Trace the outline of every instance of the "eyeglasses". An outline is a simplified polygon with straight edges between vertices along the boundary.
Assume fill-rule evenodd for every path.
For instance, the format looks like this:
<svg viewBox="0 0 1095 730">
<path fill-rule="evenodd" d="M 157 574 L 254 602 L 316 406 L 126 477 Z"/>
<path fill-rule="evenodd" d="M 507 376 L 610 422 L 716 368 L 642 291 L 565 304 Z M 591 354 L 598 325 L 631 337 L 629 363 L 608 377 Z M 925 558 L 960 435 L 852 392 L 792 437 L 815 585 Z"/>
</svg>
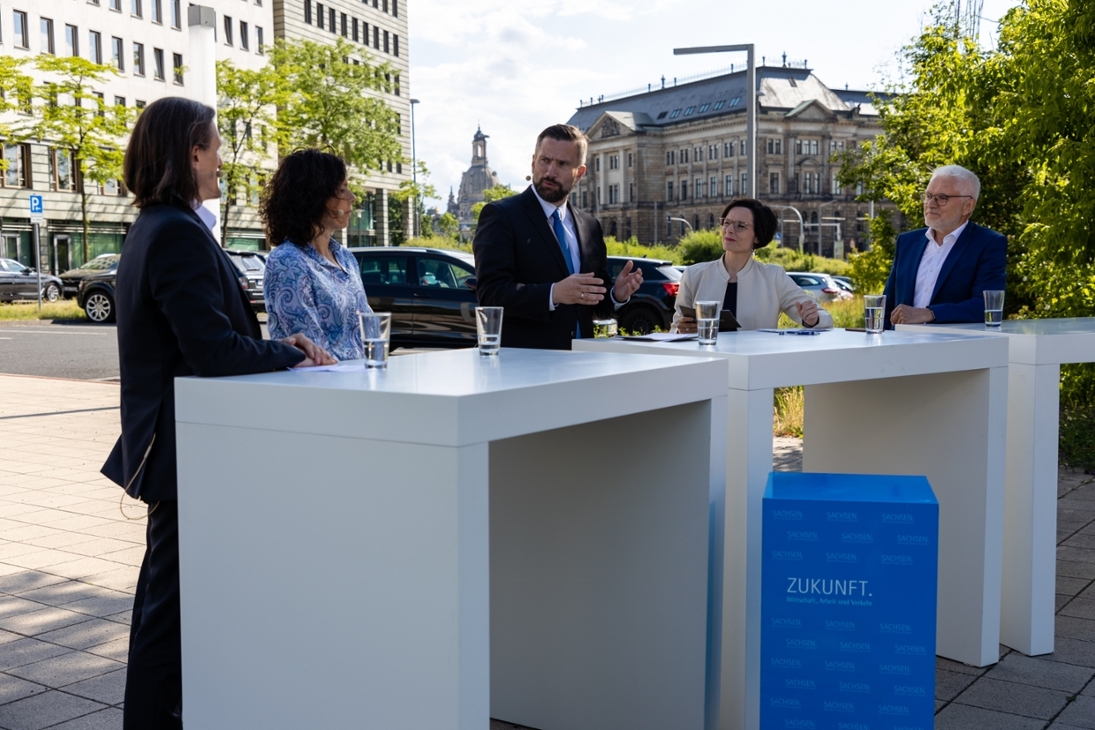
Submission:
<svg viewBox="0 0 1095 730">
<path fill-rule="evenodd" d="M 723 219 L 720 221 L 722 229 L 733 229 L 738 232 L 742 232 L 752 227 L 752 224 L 740 221 L 735 221 L 728 219 Z"/>
<path fill-rule="evenodd" d="M 951 198 L 971 198 L 974 196 L 966 195 L 957 195 L 937 194 L 933 194 L 925 192 L 921 196 L 924 203 L 930 203 L 933 199 L 941 206 L 946 205 Z"/>
</svg>

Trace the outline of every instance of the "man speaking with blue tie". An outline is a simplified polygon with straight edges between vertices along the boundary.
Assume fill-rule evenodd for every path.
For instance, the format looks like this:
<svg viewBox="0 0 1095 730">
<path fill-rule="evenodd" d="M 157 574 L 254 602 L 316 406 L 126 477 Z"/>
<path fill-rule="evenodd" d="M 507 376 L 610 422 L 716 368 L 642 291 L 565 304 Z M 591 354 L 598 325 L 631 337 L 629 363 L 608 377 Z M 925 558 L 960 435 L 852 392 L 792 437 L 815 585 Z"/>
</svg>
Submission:
<svg viewBox="0 0 1095 730">
<path fill-rule="evenodd" d="M 532 160 L 532 184 L 523 193 L 486 205 L 480 214 L 473 245 L 476 264 L 477 298 L 482 306 L 504 306 L 502 346 L 547 349 L 570 349 L 572 339 L 593 337 L 593 316 L 606 317 L 629 299 L 642 283 L 642 273 L 629 261 L 613 283 L 607 273 L 607 254 L 600 222 L 567 202 L 570 193 L 586 172 L 587 138 L 578 128 L 568 125 L 552 125 L 539 134 Z"/>
</svg>

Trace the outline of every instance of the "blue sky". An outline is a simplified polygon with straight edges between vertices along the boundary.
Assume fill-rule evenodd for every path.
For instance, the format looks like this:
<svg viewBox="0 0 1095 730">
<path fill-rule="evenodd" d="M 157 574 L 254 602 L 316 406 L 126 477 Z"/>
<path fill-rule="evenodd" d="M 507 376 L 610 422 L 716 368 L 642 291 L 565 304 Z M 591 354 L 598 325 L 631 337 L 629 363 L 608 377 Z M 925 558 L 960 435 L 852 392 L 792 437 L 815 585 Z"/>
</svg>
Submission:
<svg viewBox="0 0 1095 730">
<path fill-rule="evenodd" d="M 895 54 L 918 33 L 933 3 L 929 0 L 855 0 L 823 3 L 812 0 L 768 0 L 764 2 L 729 0 L 648 0 L 642 3 L 617 0 L 557 0 L 549 4 L 527 0 L 476 0 L 470 4 L 448 0 L 408 0 L 411 55 L 411 96 L 420 100 L 415 112 L 417 154 L 431 170 L 431 182 L 444 200 L 470 162 L 472 137 L 478 124 L 488 136 L 488 158 L 502 182 L 523 188 L 536 135 L 547 125 L 568 120 L 581 99 L 621 92 L 669 79 L 745 64 L 745 54 L 673 56 L 672 48 L 754 42 L 757 54 L 774 63 L 786 52 L 789 60 L 806 61 L 820 79 L 831 87 L 877 88 L 900 73 Z M 983 0 L 982 43 L 994 44 L 996 22 L 1017 0 Z"/>
</svg>

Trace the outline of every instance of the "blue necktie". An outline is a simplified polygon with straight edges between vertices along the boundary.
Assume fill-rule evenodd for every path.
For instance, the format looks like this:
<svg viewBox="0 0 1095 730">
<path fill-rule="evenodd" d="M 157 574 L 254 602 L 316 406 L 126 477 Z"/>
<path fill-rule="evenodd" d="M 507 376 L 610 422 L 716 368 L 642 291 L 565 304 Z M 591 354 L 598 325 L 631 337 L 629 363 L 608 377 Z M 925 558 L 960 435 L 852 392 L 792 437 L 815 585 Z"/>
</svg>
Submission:
<svg viewBox="0 0 1095 730">
<path fill-rule="evenodd" d="M 558 208 L 552 214 L 553 228 L 556 237 L 562 249 L 569 273 L 572 274 L 576 273 L 576 267 L 571 258 L 571 253 L 566 241 L 565 231 Z M 575 332 L 576 338 L 581 338 L 580 326 L 576 321 L 575 326 Z"/>
<path fill-rule="evenodd" d="M 562 251 L 570 274 L 576 273 L 576 267 L 571 258 L 571 253 L 568 245 L 562 220 L 558 209 L 552 214 L 553 228 L 554 232 Z"/>
</svg>

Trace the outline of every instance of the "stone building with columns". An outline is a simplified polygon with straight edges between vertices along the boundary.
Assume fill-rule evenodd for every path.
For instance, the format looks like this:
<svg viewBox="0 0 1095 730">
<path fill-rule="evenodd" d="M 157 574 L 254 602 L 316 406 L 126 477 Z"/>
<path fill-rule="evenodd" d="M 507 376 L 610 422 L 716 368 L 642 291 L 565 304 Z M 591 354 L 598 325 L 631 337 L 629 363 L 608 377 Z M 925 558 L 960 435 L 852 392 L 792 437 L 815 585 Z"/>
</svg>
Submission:
<svg viewBox="0 0 1095 730">
<path fill-rule="evenodd" d="M 490 168 L 487 156 L 486 143 L 488 135 L 483 134 L 480 127 L 473 138 L 471 166 L 463 173 L 456 203 L 456 215 L 462 227 L 471 227 L 475 224 L 471 208 L 477 203 L 485 201 L 484 191 L 499 184 L 498 174 Z"/>
<path fill-rule="evenodd" d="M 569 121 L 590 136 L 587 172 L 572 198 L 601 221 L 606 234 L 625 239 L 634 236 L 642 243 L 674 243 L 689 229 L 713 229 L 726 203 L 747 191 L 746 122 L 746 74 L 744 69 L 612 99 L 601 99 L 579 108 Z M 855 201 L 855 190 L 840 187 L 835 178 L 839 168 L 831 161 L 834 153 L 854 149 L 880 132 L 879 119 L 868 92 L 830 89 L 804 65 L 760 66 L 757 70 L 757 197 L 781 213 L 781 244 L 833 256 L 865 248 L 869 204 Z"/>
</svg>

